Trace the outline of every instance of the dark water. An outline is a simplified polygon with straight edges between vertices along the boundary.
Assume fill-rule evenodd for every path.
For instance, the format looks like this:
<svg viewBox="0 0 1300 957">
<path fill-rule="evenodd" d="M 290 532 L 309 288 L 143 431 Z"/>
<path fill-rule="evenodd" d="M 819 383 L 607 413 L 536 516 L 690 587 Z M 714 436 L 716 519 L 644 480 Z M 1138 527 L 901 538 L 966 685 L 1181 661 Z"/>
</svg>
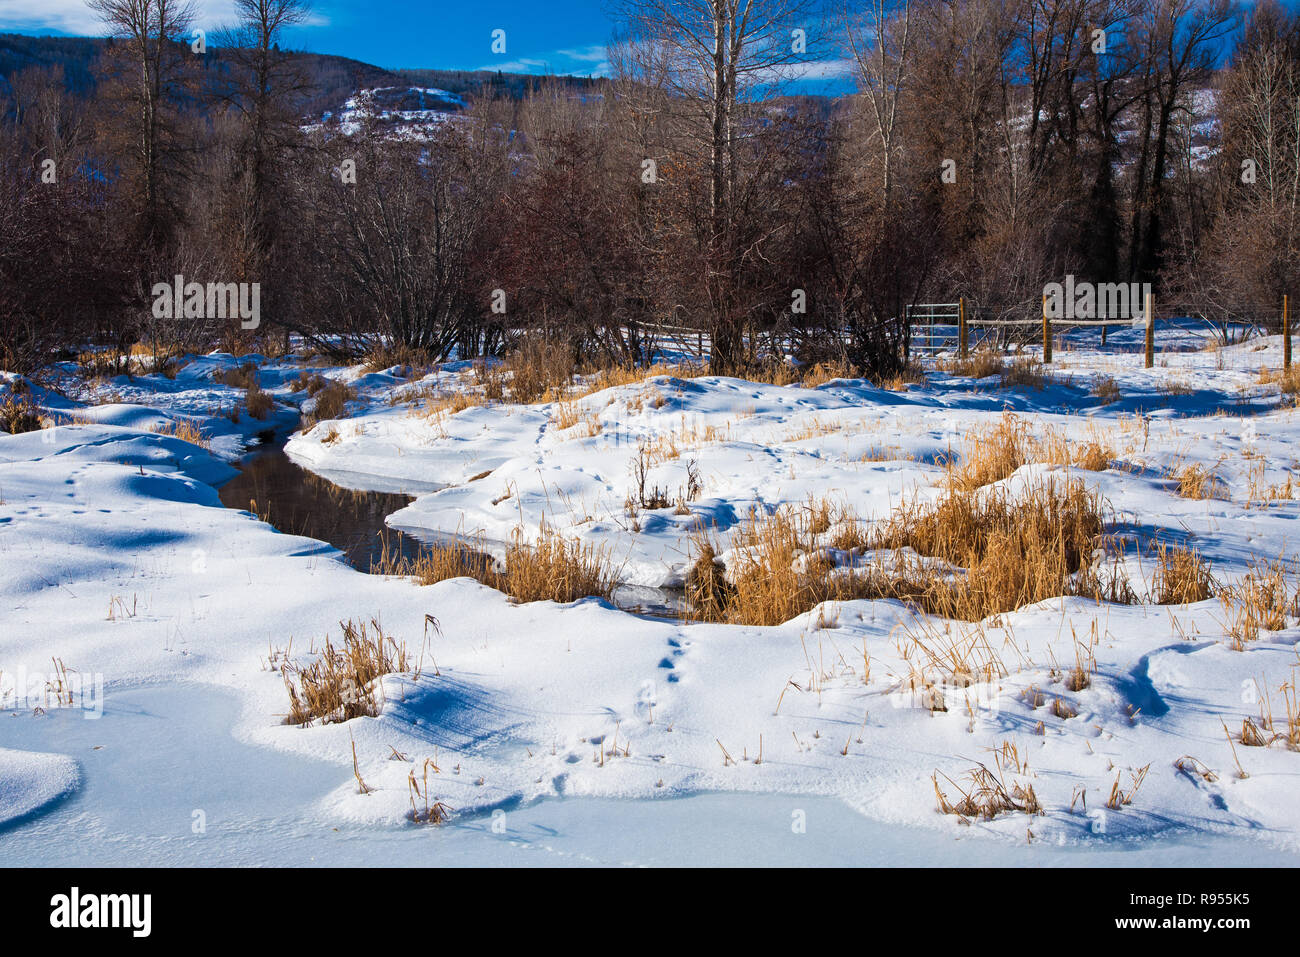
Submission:
<svg viewBox="0 0 1300 957">
<path fill-rule="evenodd" d="M 264 448 L 249 455 L 239 465 L 240 473 L 218 489 L 221 501 L 228 507 L 250 511 L 282 532 L 306 536 L 329 543 L 340 549 L 353 567 L 368 574 L 385 553 L 414 560 L 426 546 L 420 540 L 388 528 L 384 519 L 413 501 L 413 497 L 402 494 L 346 489 L 295 464 L 283 450 L 283 438 L 269 433 L 263 436 Z M 679 618 L 685 607 L 683 590 L 621 585 L 614 591 L 614 603 L 626 611 L 664 618 Z M 491 563 L 491 557 L 474 554 L 475 558 Z"/>
<path fill-rule="evenodd" d="M 377 492 L 359 492 L 341 487 L 295 464 L 276 442 L 264 450 L 256 452 L 240 463 L 240 473 L 218 489 L 221 500 L 227 507 L 250 510 L 282 532 L 306 536 L 327 542 L 343 551 L 348 562 L 359 570 L 368 572 L 382 554 L 386 543 L 390 551 L 399 550 L 407 557 L 414 557 L 420 547 L 418 541 L 389 530 L 384 523 L 386 517 L 414 500 L 411 496 Z"/>
</svg>

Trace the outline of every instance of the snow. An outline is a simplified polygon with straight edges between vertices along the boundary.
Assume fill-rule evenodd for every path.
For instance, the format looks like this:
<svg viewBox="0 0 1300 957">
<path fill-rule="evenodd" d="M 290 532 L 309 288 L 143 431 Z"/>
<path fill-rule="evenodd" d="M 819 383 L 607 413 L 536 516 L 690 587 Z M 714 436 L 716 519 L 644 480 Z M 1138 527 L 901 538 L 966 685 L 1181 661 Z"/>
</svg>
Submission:
<svg viewBox="0 0 1300 957">
<path fill-rule="evenodd" d="M 30 387 L 46 415 L 73 423 L 0 441 L 0 726 L 10 729 L 0 753 L 0 853 L 22 859 L 73 821 L 92 824 L 74 851 L 90 861 L 195 860 L 191 812 L 207 809 L 212 853 L 229 862 L 355 858 L 357 837 L 376 834 L 393 860 L 440 851 L 461 864 L 514 859 L 526 848 L 580 862 L 783 861 L 781 839 L 755 840 L 761 826 L 788 833 L 794 808 L 861 842 L 809 840 L 800 862 L 866 863 L 917 846 L 921 860 L 941 861 L 954 848 L 966 863 L 1065 862 L 1084 852 L 1116 865 L 1200 860 L 1296 860 L 1300 756 L 1282 746 L 1235 749 L 1249 777 L 1240 778 L 1225 730 L 1258 715 L 1255 682 L 1275 692 L 1300 666 L 1295 621 L 1236 652 L 1225 639 L 1224 608 L 1216 598 L 1190 606 L 1102 605 L 1078 598 L 1052 599 L 981 624 L 1010 674 L 994 683 L 943 689 L 950 709 L 936 713 L 905 689 L 907 632 L 926 627 L 945 641 L 974 641 L 975 625 L 917 619 L 898 601 L 859 601 L 816 610 L 775 628 L 693 624 L 629 614 L 599 600 L 521 605 L 467 578 L 426 586 L 354 571 L 332 547 L 222 507 L 215 489 L 262 432 L 288 429 L 306 395 L 291 392 L 297 361 L 253 359 L 278 408 L 266 422 L 223 415 L 240 394 L 211 377 L 248 359 L 215 354 L 191 359 L 173 381 L 151 375 L 87 384 L 66 369 L 59 394 Z M 609 551 L 628 582 L 654 586 L 682 581 L 693 526 L 701 520 L 725 546 L 745 515 L 829 495 L 876 519 L 906 496 L 936 497 L 941 457 L 1011 409 L 1041 435 L 1107 436 L 1123 461 L 1103 473 L 1070 471 L 1110 501 L 1116 527 L 1140 538 L 1192 543 L 1229 582 L 1247 573 L 1252 560 L 1294 559 L 1296 501 L 1245 502 L 1250 483 L 1282 484 L 1295 468 L 1296 412 L 1257 373 L 1281 365 L 1276 337 L 1213 351 L 1165 353 L 1153 371 L 1136 355 L 1079 347 L 1056 354 L 1063 382 L 1035 392 L 933 372 L 927 384 L 897 393 L 842 379 L 812 390 L 719 378 L 659 377 L 574 399 L 582 425 L 559 429 L 560 404 L 478 406 L 432 418 L 401 399 L 420 389 L 465 389 L 470 372 L 455 363 L 416 383 L 357 369 L 316 369 L 354 386 L 356 415 L 294 436 L 286 448 L 297 462 L 346 486 L 417 494 L 388 524 L 422 536 L 477 535 L 499 549 L 517 530 L 534 536 L 542 522 Z M 345 620 L 374 620 L 424 659 L 421 674 L 385 677 L 381 715 L 304 729 L 286 725 L 282 652 L 302 660 Z M 932 774 L 946 790 L 1007 740 L 1015 744 L 1047 813 L 965 823 L 936 811 Z M 641 510 L 635 531 L 624 507 L 639 446 L 672 443 L 680 453 L 653 466 L 649 479 L 676 495 L 694 458 L 704 485 L 688 516 Z M 102 692 L 100 718 L 81 705 L 21 700 L 4 676 L 50 675 L 56 661 Z M 454 809 L 450 825 L 427 832 L 410 821 L 409 776 L 431 758 L 433 795 Z M 1187 462 L 1216 470 L 1225 499 L 1180 499 L 1163 470 Z M 1095 627 L 1097 670 L 1088 689 L 1067 691 L 1058 672 Z M 665 826 L 701 833 L 733 812 L 746 821 L 696 845 L 635 840 Z M 208 451 L 151 429 L 188 416 L 215 435 Z M 1110 811 L 1105 798 L 1150 766 L 1133 804 Z M 1006 481 L 1012 485 L 1065 474 L 1059 467 L 1030 465 Z M 1114 378 L 1122 398 L 1107 405 L 1089 390 L 1099 375 Z M 490 828 L 499 810 L 513 819 L 506 852 Z M 141 805 L 154 793 L 168 814 L 151 823 Z M 1211 780 L 1176 766 L 1188 756 L 1215 772 Z M 359 793 L 352 767 L 353 744 L 369 793 Z M 1066 720 L 1051 711 L 1057 697 L 1079 712 Z M 300 835 L 341 834 L 308 850 Z M 602 832 L 631 830 L 624 844 L 603 843 Z M 1140 591 L 1151 570 L 1131 566 Z"/>
</svg>

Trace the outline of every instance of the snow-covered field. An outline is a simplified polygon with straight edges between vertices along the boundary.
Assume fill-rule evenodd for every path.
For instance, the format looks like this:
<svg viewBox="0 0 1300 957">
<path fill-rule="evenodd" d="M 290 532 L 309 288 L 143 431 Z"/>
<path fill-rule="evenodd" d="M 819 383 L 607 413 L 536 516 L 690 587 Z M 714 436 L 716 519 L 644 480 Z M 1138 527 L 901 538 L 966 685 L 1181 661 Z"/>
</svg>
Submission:
<svg viewBox="0 0 1300 957">
<path fill-rule="evenodd" d="M 260 432 L 291 429 L 306 394 L 290 391 L 300 363 L 257 359 L 260 383 L 278 402 L 266 421 L 224 415 L 242 393 L 211 378 L 248 357 L 193 357 L 172 381 L 155 375 L 85 384 L 68 369 L 57 393 L 26 385 L 55 427 L 0 439 L 0 858 L 35 863 L 512 863 L 589 863 L 1295 863 L 1300 849 L 1300 752 L 1288 748 L 1285 684 L 1300 673 L 1297 619 L 1234 648 L 1228 607 L 1216 597 L 1193 605 L 1113 604 L 1059 597 L 975 624 L 929 620 L 896 601 L 857 601 L 816 609 L 777 627 L 695 624 L 632 614 L 599 600 L 521 605 L 467 578 L 426 585 L 354 571 L 325 543 L 278 532 L 249 513 L 223 508 L 216 491 Z M 420 537 L 472 536 L 494 550 L 545 525 L 604 550 L 631 585 L 680 585 L 693 557 L 688 538 L 702 521 L 724 548 L 748 515 L 829 497 L 870 522 L 905 500 L 939 497 L 946 456 L 1013 412 L 1039 437 L 1105 442 L 1116 454 L 1105 471 L 1068 470 L 1108 502 L 1113 533 L 1197 548 L 1221 583 L 1238 583 L 1256 563 L 1295 560 L 1297 410 L 1258 370 L 1281 366 L 1278 338 L 1211 351 L 1168 353 L 1149 371 L 1139 355 L 1080 350 L 1057 353 L 1058 382 L 1038 391 L 931 371 L 926 384 L 889 392 L 854 379 L 808 388 L 708 377 L 657 377 L 556 403 L 478 405 L 426 415 L 420 402 L 467 388 L 469 368 L 454 363 L 420 381 L 354 369 L 312 369 L 353 385 L 350 417 L 293 435 L 286 448 L 293 460 L 345 487 L 417 494 L 388 524 Z M 420 673 L 384 677 L 382 714 L 307 728 L 285 725 L 284 659 L 305 660 L 347 620 L 376 621 L 423 659 Z M 928 648 L 981 644 L 1003 667 L 993 680 L 942 691 L 948 710 L 904 686 Z M 938 811 L 933 777 L 952 799 L 978 765 L 999 769 L 1007 789 L 1032 787 L 1044 813 L 1006 812 L 984 822 Z M 628 510 L 632 464 L 652 449 L 650 479 L 675 501 L 697 475 L 700 488 L 687 509 Z M 412 823 L 410 778 L 428 784 L 453 813 L 441 829 Z M 1215 498 L 1183 498 L 1168 473 L 1193 464 L 1213 473 Z M 1261 704 L 1282 736 L 1263 747 L 1239 740 L 1244 718 L 1262 725 Z M 1072 692 L 1063 679 L 1083 647 L 1096 661 L 1087 687 Z M 1152 561 L 1131 556 L 1122 568 L 1140 597 L 1151 591 Z M 211 435 L 209 450 L 159 432 L 188 419 Z M 1008 485 L 1049 479 L 1066 468 L 1035 462 L 1005 480 Z M 1094 395 L 1100 377 L 1113 379 L 1116 395 Z M 1106 807 L 1117 785 L 1132 801 Z"/>
</svg>

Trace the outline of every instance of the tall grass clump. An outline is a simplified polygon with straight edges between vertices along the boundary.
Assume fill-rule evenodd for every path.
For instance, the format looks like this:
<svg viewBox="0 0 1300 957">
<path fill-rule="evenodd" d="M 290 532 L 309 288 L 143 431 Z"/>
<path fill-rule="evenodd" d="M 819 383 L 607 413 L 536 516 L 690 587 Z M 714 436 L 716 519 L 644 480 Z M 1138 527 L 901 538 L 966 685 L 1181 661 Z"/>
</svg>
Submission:
<svg viewBox="0 0 1300 957">
<path fill-rule="evenodd" d="M 1266 565 L 1258 562 L 1236 583 L 1223 586 L 1218 594 L 1226 616 L 1225 627 L 1234 650 L 1244 650 L 1246 644 L 1259 639 L 1261 631 L 1280 631 L 1288 627 L 1288 617 L 1297 614 L 1297 602 L 1288 585 L 1286 570 L 1282 563 L 1276 562 Z"/>
<path fill-rule="evenodd" d="M 722 586 L 713 545 L 697 542 L 698 558 L 688 581 L 687 597 L 691 616 L 699 620 L 755 625 L 778 625 L 827 601 L 888 598 L 906 601 L 930 613 L 972 622 L 1053 597 L 1072 594 L 1101 598 L 1121 593 L 1105 584 L 1089 565 L 1103 534 L 1102 501 L 1078 480 L 1040 483 L 1015 492 L 1000 487 L 969 491 L 951 490 L 936 503 L 904 502 L 869 529 L 842 513 L 827 525 L 819 509 L 785 507 L 771 514 L 752 513 L 732 537 L 732 558 Z"/>
<path fill-rule="evenodd" d="M 368 628 L 366 623 L 340 622 L 343 643 L 337 648 L 327 636 L 323 650 L 310 665 L 297 665 L 286 661 L 281 670 L 290 701 L 290 709 L 285 723 L 300 725 L 341 722 L 362 716 L 377 716 L 383 709 L 382 688 L 379 679 L 388 674 L 413 672 L 418 678 L 418 667 L 413 671 L 405 645 L 384 634 L 378 620 L 372 619 Z"/>
<path fill-rule="evenodd" d="M 548 600 L 565 603 L 592 596 L 611 599 L 618 580 L 618 570 L 613 566 L 606 549 L 567 538 L 543 524 L 536 542 L 525 542 L 520 529 L 516 530 L 503 562 L 497 563 L 487 553 L 483 544 L 457 539 L 424 546 L 415 558 L 404 557 L 386 542 L 380 559 L 372 565 L 371 572 L 413 578 L 423 585 L 465 576 L 500 591 L 520 602 Z"/>
<path fill-rule="evenodd" d="M 347 416 L 346 404 L 355 397 L 351 388 L 345 383 L 334 380 L 328 380 L 311 394 L 311 389 L 315 382 L 308 386 L 308 390 L 314 401 L 311 411 L 305 414 L 306 426 L 310 428 L 322 421 L 342 419 Z"/>
<path fill-rule="evenodd" d="M 12 395 L 7 397 L 4 402 L 0 404 L 0 429 L 13 435 L 41 430 L 42 426 L 38 408 L 27 399 L 15 399 Z"/>
<path fill-rule="evenodd" d="M 1153 597 L 1157 605 L 1177 605 L 1194 603 L 1208 599 L 1212 595 L 1214 582 L 1209 565 L 1202 558 L 1198 551 L 1171 547 L 1161 543 L 1157 547 L 1157 561 L 1153 585 Z"/>
<path fill-rule="evenodd" d="M 969 491 L 1004 479 L 1032 460 L 1034 443 L 1027 423 L 1018 416 L 1008 413 L 990 427 L 972 431 L 967 443 L 969 450 L 959 467 L 949 469 L 948 483 L 955 489 Z"/>
</svg>

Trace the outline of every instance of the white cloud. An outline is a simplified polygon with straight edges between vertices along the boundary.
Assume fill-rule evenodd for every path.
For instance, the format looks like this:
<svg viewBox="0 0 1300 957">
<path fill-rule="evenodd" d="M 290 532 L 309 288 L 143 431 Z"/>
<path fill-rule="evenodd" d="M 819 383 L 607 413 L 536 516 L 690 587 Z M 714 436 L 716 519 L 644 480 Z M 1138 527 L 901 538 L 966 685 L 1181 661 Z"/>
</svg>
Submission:
<svg viewBox="0 0 1300 957">
<path fill-rule="evenodd" d="M 792 77 L 797 81 L 825 79 L 841 79 L 856 75 L 857 65 L 853 59 L 833 59 L 835 60 L 818 61 L 794 65 L 791 69 Z"/>
<path fill-rule="evenodd" d="M 538 57 L 524 57 L 509 61 L 492 62 L 476 68 L 480 70 L 499 71 L 510 73 L 608 76 L 611 72 L 611 66 L 606 57 L 606 47 L 602 44 L 579 48 L 555 50 Z"/>
<path fill-rule="evenodd" d="M 562 50 L 556 51 L 556 55 L 574 60 L 590 62 L 602 62 L 606 60 L 607 47 L 603 44 L 594 44 L 583 48 Z"/>
<path fill-rule="evenodd" d="M 0 30 L 57 30 L 72 34 L 98 36 L 106 34 L 104 25 L 82 0 L 0 0 Z M 235 20 L 232 0 L 193 0 L 197 13 L 195 25 L 208 30 Z M 324 17 L 314 16 L 307 22 L 310 27 L 328 22 Z"/>
</svg>

